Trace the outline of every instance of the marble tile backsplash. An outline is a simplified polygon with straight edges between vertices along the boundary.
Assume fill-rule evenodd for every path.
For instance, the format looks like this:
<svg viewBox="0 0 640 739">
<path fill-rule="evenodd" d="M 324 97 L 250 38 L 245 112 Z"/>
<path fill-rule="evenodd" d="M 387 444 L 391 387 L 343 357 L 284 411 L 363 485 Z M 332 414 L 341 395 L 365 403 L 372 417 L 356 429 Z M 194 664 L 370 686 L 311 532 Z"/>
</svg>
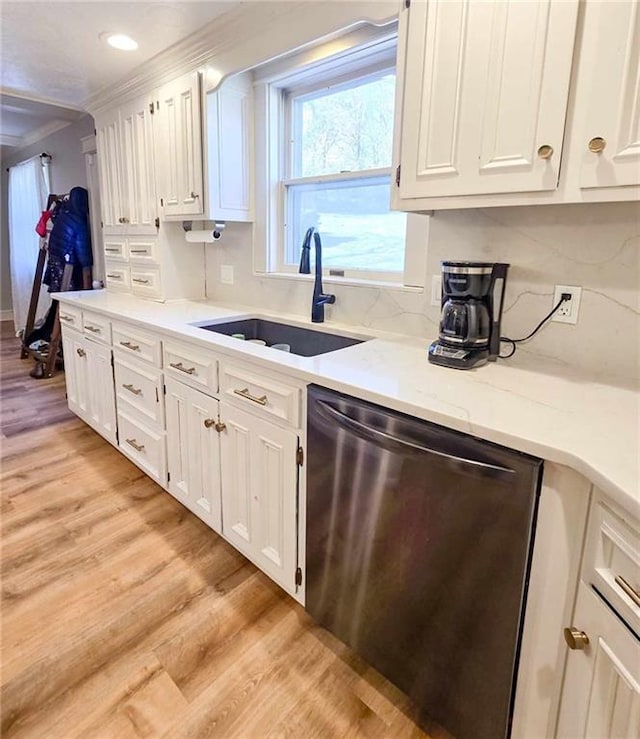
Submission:
<svg viewBox="0 0 640 739">
<path fill-rule="evenodd" d="M 331 284 L 330 291 L 336 294 L 336 305 L 327 308 L 326 318 L 362 328 L 371 327 L 425 337 L 425 343 L 437 337 L 439 309 L 431 304 L 431 275 L 440 273 L 440 260 L 455 259 L 509 262 L 511 266 L 508 276 L 502 334 L 515 338 L 528 334 L 551 309 L 555 283 L 583 287 L 578 325 L 549 323 L 539 334 L 517 351 L 552 360 L 564 367 L 588 371 L 612 380 L 638 380 L 640 359 L 640 209 L 636 203 L 498 208 L 436 212 L 431 219 L 427 257 L 427 286 L 423 292 Z M 305 282 L 264 277 L 253 273 L 253 225 L 229 223 L 222 240 L 207 247 L 207 295 L 212 299 L 261 307 L 306 316 L 310 312 L 311 286 Z M 234 285 L 220 282 L 220 265 L 234 266 Z"/>
</svg>

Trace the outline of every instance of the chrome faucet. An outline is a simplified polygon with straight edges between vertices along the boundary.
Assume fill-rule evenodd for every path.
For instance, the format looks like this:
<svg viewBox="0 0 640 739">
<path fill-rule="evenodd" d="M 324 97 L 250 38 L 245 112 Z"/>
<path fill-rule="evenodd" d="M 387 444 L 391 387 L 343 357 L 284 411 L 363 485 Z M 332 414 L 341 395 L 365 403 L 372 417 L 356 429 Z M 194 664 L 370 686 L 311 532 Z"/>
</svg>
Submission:
<svg viewBox="0 0 640 739">
<path fill-rule="evenodd" d="M 315 277 L 311 311 L 311 322 L 324 322 L 324 308 L 325 304 L 331 304 L 335 303 L 335 294 L 324 294 L 322 283 L 322 246 L 320 236 L 315 228 L 311 227 L 307 231 L 303 242 L 299 269 L 299 273 L 304 274 L 310 274 L 310 247 L 311 239 L 313 236 L 315 249 Z"/>
</svg>

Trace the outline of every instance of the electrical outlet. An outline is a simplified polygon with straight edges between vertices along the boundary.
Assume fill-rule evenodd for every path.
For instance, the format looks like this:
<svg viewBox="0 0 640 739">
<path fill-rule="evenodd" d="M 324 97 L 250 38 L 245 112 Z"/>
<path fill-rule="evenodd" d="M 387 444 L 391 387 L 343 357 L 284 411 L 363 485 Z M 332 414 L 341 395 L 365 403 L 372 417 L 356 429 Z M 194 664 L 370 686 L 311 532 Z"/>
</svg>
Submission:
<svg viewBox="0 0 640 739">
<path fill-rule="evenodd" d="M 563 302 L 551 318 L 551 321 L 573 324 L 577 323 L 582 287 L 560 285 L 556 285 L 555 288 L 552 308 L 559 302 L 563 294 L 571 294 L 570 300 Z"/>
<path fill-rule="evenodd" d="M 220 282 L 224 284 L 234 284 L 234 269 L 233 265 L 220 265 Z"/>
<path fill-rule="evenodd" d="M 432 275 L 431 288 L 431 305 L 441 307 L 442 282 L 442 278 L 441 274 Z"/>
</svg>

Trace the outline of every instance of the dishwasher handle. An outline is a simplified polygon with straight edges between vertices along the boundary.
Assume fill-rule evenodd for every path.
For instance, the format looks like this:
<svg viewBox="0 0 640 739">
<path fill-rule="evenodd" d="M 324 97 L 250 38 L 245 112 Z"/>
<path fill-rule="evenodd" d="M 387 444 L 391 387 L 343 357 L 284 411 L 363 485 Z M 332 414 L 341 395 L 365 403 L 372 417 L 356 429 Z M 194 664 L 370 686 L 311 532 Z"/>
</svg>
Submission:
<svg viewBox="0 0 640 739">
<path fill-rule="evenodd" d="M 324 401 L 317 399 L 317 405 L 326 413 L 341 425 L 351 429 L 363 436 L 378 442 L 386 443 L 391 442 L 410 449 L 414 451 L 433 455 L 463 468 L 467 467 L 486 475 L 495 476 L 501 476 L 507 474 L 514 474 L 514 470 L 502 466 L 450 454 L 419 444 L 415 442 L 389 433 L 356 420 L 336 409 Z"/>
</svg>

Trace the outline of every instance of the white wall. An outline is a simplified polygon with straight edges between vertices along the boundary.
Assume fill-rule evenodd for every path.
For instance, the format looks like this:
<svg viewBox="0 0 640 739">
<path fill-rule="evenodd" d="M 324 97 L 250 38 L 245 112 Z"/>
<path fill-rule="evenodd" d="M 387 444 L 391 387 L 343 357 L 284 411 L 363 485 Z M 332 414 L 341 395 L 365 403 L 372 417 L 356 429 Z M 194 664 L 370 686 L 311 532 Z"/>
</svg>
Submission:
<svg viewBox="0 0 640 739">
<path fill-rule="evenodd" d="M 437 212 L 431 220 L 427 275 L 439 273 L 442 259 L 467 259 L 510 262 L 502 333 L 514 338 L 526 335 L 551 310 L 554 284 L 582 285 L 583 289 L 578 325 L 550 323 L 530 342 L 518 348 L 518 352 L 549 359 L 561 366 L 580 368 L 606 377 L 607 381 L 623 381 L 638 377 L 640 336 L 640 228 L 637 205 L 632 203 L 589 205 L 567 205 L 449 211 Z M 207 247 L 207 287 L 209 298 L 309 316 L 312 285 L 254 275 L 252 269 L 252 225 L 230 223 L 221 241 Z M 326 309 L 327 320 L 411 334 L 425 338 L 425 344 L 437 337 L 439 309 L 431 305 L 430 288 L 419 294 L 378 288 L 324 285 L 337 296 L 336 304 Z M 222 284 L 219 279 L 221 263 L 235 266 L 235 285 Z"/>
<path fill-rule="evenodd" d="M 10 310 L 12 306 L 9 260 L 8 209 L 8 177 L 7 168 L 45 151 L 53 157 L 50 166 L 51 188 L 54 193 L 67 193 L 74 186 L 87 187 L 85 163 L 81 148 L 81 138 L 94 132 L 94 122 L 92 117 L 87 115 L 70 125 L 27 147 L 2 155 L 2 187 L 0 193 L 1 221 L 0 232 L 0 310 Z"/>
</svg>

